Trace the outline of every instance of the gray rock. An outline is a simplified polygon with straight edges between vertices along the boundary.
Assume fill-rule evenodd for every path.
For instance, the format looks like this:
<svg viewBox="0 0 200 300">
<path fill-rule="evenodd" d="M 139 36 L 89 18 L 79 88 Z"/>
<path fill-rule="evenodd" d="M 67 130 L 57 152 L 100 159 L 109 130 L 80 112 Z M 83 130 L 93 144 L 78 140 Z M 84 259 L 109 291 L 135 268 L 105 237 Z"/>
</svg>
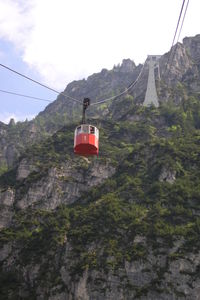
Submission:
<svg viewBox="0 0 200 300">
<path fill-rule="evenodd" d="M 4 192 L 1 192 L 0 195 L 0 205 L 8 206 L 9 207 L 13 205 L 15 194 L 13 190 L 9 188 L 9 189 Z"/>
<path fill-rule="evenodd" d="M 4 228 L 4 227 L 8 227 L 11 223 L 13 215 L 14 215 L 13 206 L 14 201 L 15 197 L 14 191 L 10 189 L 6 190 L 8 191 L 2 192 L 0 194 L 0 230 Z"/>
<path fill-rule="evenodd" d="M 134 286 L 140 287 L 150 283 L 151 281 L 157 277 L 157 274 L 154 272 L 152 272 L 152 267 L 150 263 L 144 262 L 141 260 L 139 261 L 137 261 L 130 263 L 126 261 L 125 264 L 125 268 L 128 280 Z"/>
<path fill-rule="evenodd" d="M 54 209 L 61 204 L 70 204 L 76 201 L 80 197 L 82 192 L 86 191 L 90 187 L 95 186 L 101 183 L 115 172 L 115 168 L 106 163 L 106 164 L 99 163 L 98 161 L 95 161 L 91 164 L 86 161 L 86 168 L 85 172 L 83 169 L 78 170 L 76 165 L 73 165 L 73 163 L 64 164 L 59 168 L 53 168 L 49 170 L 48 175 L 35 183 L 31 185 L 27 193 L 20 199 L 18 199 L 16 204 L 18 208 L 23 209 L 30 207 L 35 207 L 50 210 Z M 28 174 L 25 172 L 20 174 L 24 176 Z M 25 169 L 21 168 L 22 172 Z"/>
<path fill-rule="evenodd" d="M 12 244 L 10 243 L 6 244 L 5 243 L 1 249 L 0 247 L 0 261 L 4 261 L 11 253 L 12 249 Z"/>
<path fill-rule="evenodd" d="M 173 184 L 176 179 L 176 171 L 172 170 L 168 169 L 170 168 L 164 167 L 163 167 L 161 171 L 161 174 L 159 176 L 159 181 L 163 182 L 164 181 L 168 182 L 169 183 Z"/>
<path fill-rule="evenodd" d="M 21 160 L 23 161 L 20 161 L 17 171 L 17 178 L 15 179 L 20 180 L 22 180 L 26 178 L 30 175 L 31 172 L 39 170 L 38 169 L 38 168 L 30 163 L 25 159 Z"/>
</svg>

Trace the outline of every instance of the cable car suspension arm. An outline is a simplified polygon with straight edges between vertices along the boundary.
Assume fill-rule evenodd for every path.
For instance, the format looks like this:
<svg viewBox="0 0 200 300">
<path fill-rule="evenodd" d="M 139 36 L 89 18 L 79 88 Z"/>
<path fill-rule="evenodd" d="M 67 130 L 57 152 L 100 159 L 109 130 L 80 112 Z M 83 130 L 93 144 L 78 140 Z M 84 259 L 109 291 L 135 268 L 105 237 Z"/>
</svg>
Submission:
<svg viewBox="0 0 200 300">
<path fill-rule="evenodd" d="M 84 98 L 83 103 L 83 111 L 82 120 L 82 124 L 86 124 L 86 120 L 85 113 L 86 110 L 90 104 L 90 99 L 88 98 Z"/>
</svg>

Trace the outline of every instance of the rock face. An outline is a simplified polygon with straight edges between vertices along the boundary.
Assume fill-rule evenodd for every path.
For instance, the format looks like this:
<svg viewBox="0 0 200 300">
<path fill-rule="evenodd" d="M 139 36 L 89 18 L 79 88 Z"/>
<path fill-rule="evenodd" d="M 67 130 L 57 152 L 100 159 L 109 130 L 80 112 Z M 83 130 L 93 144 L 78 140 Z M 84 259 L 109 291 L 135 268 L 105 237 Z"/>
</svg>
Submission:
<svg viewBox="0 0 200 300">
<path fill-rule="evenodd" d="M 28 160 L 26 159 L 22 159 L 18 166 L 17 171 L 17 175 L 16 180 L 19 181 L 27 178 L 31 173 L 31 172 L 38 171 L 38 168 L 35 166 L 30 164 Z"/>
<path fill-rule="evenodd" d="M 8 189 L 8 190 L 1 193 L 0 196 L 0 229 L 5 228 L 3 227 L 8 227 L 11 223 L 13 215 L 14 215 L 14 211 L 13 206 L 14 200 L 15 194 L 14 196 L 14 191 L 10 189 Z"/>
<path fill-rule="evenodd" d="M 200 62 L 200 35 L 196 35 L 195 37 L 187 37 L 183 39 L 183 44 L 186 49 L 189 53 L 189 54 L 196 64 L 197 63 L 199 66 Z"/>
<path fill-rule="evenodd" d="M 163 75 L 167 77 L 165 78 L 171 85 L 175 84 L 178 80 L 181 81 L 184 74 L 192 67 L 193 63 L 191 59 L 188 55 L 186 49 L 182 44 L 179 43 L 173 47 L 171 51 L 174 55 L 173 61 L 172 63 L 167 65 L 167 68 L 165 74 Z"/>
<path fill-rule="evenodd" d="M 48 174 L 43 178 L 30 186 L 28 190 L 24 196 L 16 195 L 16 207 L 20 209 L 27 209 L 28 207 L 48 210 L 52 210 L 59 206 L 59 205 L 66 204 L 68 205 L 75 202 L 79 198 L 83 192 L 87 191 L 90 187 L 96 186 L 100 184 L 106 179 L 113 175 L 115 171 L 115 168 L 106 164 L 105 165 L 101 164 L 97 161 L 91 162 L 84 161 L 84 167 L 85 169 L 80 172 L 76 165 L 70 162 L 62 165 L 58 168 L 49 169 Z M 18 170 L 18 180 L 27 177 L 30 173 L 30 169 L 22 169 L 23 163 Z"/>
<path fill-rule="evenodd" d="M 114 67 L 114 71 L 116 72 L 129 73 L 134 72 L 134 70 L 136 67 L 135 63 L 129 59 L 123 59 L 122 64 L 116 67 Z"/>
<path fill-rule="evenodd" d="M 145 260 L 138 260 L 131 263 L 125 261 L 123 267 L 116 273 L 111 271 L 107 274 L 100 271 L 90 271 L 86 269 L 79 278 L 73 278 L 69 271 L 70 261 L 68 257 L 70 245 L 66 242 L 61 252 L 51 259 L 51 270 L 46 270 L 43 279 L 41 279 L 41 265 L 34 263 L 27 265 L 23 268 L 23 274 L 18 273 L 18 276 L 22 276 L 26 279 L 23 284 L 19 287 L 20 291 L 20 296 L 24 298 L 33 296 L 36 299 L 67 299 L 80 299 L 84 300 L 93 299 L 103 300 L 130 299 L 149 299 L 156 300 L 181 299 L 181 296 L 188 300 L 193 299 L 199 299 L 199 279 L 197 274 L 191 281 L 191 274 L 196 274 L 200 263 L 200 252 L 186 256 L 184 259 L 180 258 L 173 258 L 173 253 L 169 254 L 167 249 L 162 248 L 162 254 L 154 255 L 150 248 L 149 254 Z M 11 248 L 10 244 L 6 244 L 1 250 L 1 260 L 6 268 L 13 269 L 14 256 L 17 258 L 19 249 L 11 252 Z M 52 275 L 49 273 L 55 269 L 58 282 L 51 285 Z M 48 278 L 49 281 L 44 288 L 43 284 L 43 280 Z M 43 263 L 47 263 L 46 258 L 43 256 Z M 12 299 L 12 295 L 7 299 Z M 32 289 L 32 294 L 29 293 Z"/>
<path fill-rule="evenodd" d="M 15 124 L 11 118 L 10 125 L 0 124 L 0 166 L 6 166 L 10 168 L 16 163 L 20 156 L 22 154 L 26 147 L 31 146 L 35 142 L 41 140 L 43 134 L 40 130 L 39 126 L 37 124 L 33 124 L 33 121 L 27 122 L 28 121 L 22 122 L 24 123 L 19 122 Z"/>
<path fill-rule="evenodd" d="M 103 164 L 97 161 L 90 162 L 92 161 L 83 158 L 81 164 L 77 165 L 77 161 L 65 163 L 58 167 L 49 169 L 47 174 L 39 180 L 29 185 L 28 189 L 20 191 L 20 189 L 16 194 L 10 188 L 7 190 L 0 193 L 1 213 L 1 220 L 0 229 L 10 225 L 14 212 L 13 205 L 15 203 L 15 207 L 22 210 L 30 208 L 39 209 L 52 210 L 56 209 L 59 205 L 66 204 L 68 205 L 73 203 L 80 197 L 82 193 L 87 191 L 91 188 L 100 184 L 106 179 L 113 175 L 115 171 L 115 168 L 107 163 Z M 33 176 L 34 172 L 38 171 L 36 167 L 28 163 L 24 158 L 19 165 L 16 176 L 16 180 L 22 183 L 24 179 L 28 180 Z M 82 168 L 80 172 L 79 167 L 83 167 Z"/>
</svg>

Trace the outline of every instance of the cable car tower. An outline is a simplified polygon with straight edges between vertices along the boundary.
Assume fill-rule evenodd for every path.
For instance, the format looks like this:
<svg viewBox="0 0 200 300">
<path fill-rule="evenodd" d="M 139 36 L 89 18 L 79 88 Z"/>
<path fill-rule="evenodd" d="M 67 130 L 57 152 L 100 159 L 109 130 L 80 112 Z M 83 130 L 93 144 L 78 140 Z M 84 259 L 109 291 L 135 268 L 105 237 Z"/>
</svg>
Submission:
<svg viewBox="0 0 200 300">
<path fill-rule="evenodd" d="M 156 107 L 160 106 L 159 105 L 159 103 L 156 89 L 155 78 L 155 69 L 157 72 L 157 76 L 159 80 L 160 78 L 159 59 L 162 56 L 158 55 L 148 55 L 146 63 L 147 63 L 149 67 L 149 71 L 147 87 L 145 98 L 144 103 L 143 101 L 143 106 L 149 106 L 152 104 Z"/>
</svg>

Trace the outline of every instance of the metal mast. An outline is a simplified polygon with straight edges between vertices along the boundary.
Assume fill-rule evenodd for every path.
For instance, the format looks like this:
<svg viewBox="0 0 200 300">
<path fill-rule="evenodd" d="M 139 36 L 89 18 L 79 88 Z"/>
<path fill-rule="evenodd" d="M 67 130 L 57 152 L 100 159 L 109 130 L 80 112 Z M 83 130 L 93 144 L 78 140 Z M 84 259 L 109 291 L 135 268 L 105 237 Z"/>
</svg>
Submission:
<svg viewBox="0 0 200 300">
<path fill-rule="evenodd" d="M 158 78 L 159 76 L 159 65 L 158 61 L 160 57 L 161 56 L 155 55 L 149 55 L 147 59 L 147 63 L 149 67 L 149 71 L 147 87 L 145 98 L 143 105 L 146 106 L 148 106 L 152 104 L 156 107 L 160 106 L 159 105 L 159 103 L 156 89 L 155 78 L 155 74 L 154 72 L 155 68 L 158 68 Z"/>
</svg>

